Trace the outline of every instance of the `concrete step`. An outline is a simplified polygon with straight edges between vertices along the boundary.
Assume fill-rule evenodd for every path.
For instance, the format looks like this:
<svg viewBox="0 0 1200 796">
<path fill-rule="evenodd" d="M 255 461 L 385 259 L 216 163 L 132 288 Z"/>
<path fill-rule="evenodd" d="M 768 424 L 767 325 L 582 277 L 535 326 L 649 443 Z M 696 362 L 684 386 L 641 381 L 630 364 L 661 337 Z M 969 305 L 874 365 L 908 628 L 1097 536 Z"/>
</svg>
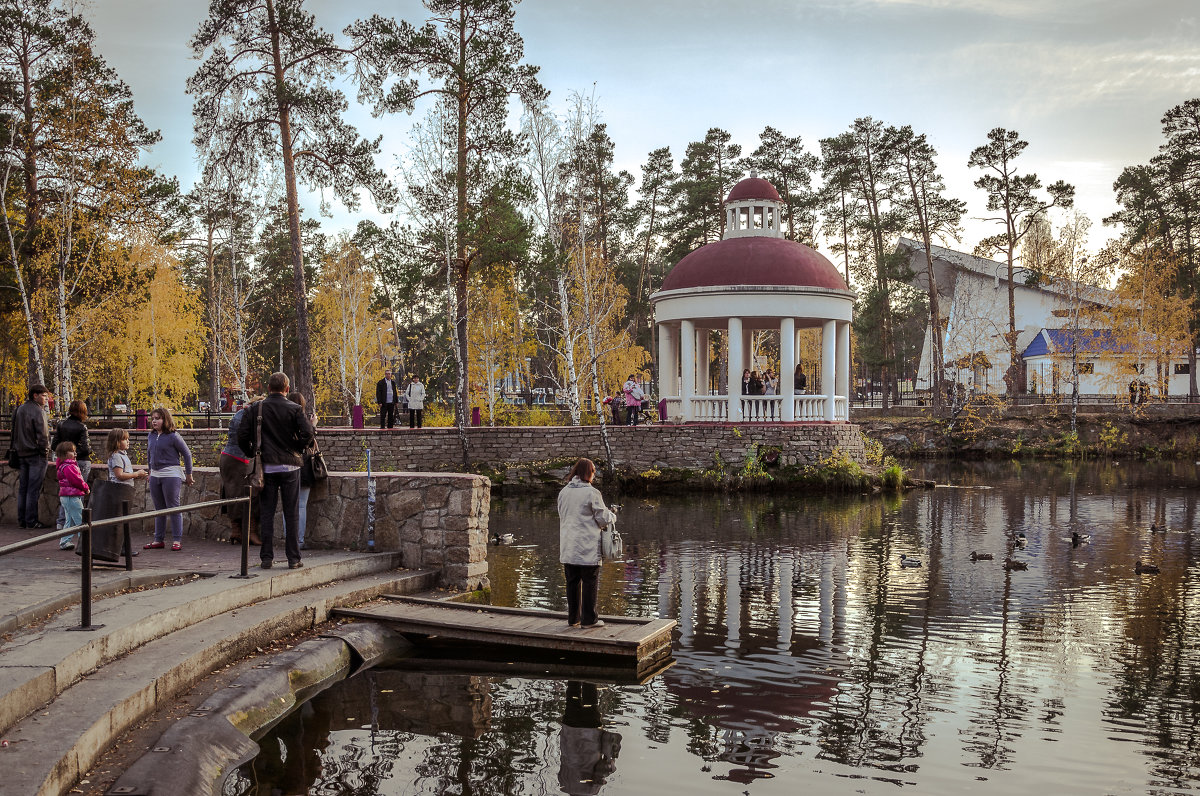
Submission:
<svg viewBox="0 0 1200 796">
<path fill-rule="evenodd" d="M 56 699 L 15 724 L 5 735 L 10 745 L 0 751 L 5 776 L 0 781 L 0 794 L 58 796 L 67 792 L 121 734 L 217 669 L 254 651 L 266 642 L 325 623 L 334 608 L 365 602 L 385 593 L 414 593 L 432 588 L 438 575 L 433 571 L 368 573 L 291 588 L 291 584 L 279 583 L 277 595 L 238 604 L 216 614 L 201 607 L 217 595 L 197 596 L 190 615 L 208 614 L 135 647 L 115 664 L 104 666 L 59 692 Z M 139 624 L 157 624 L 149 617 Z M 304 570 L 287 574 L 305 576 Z"/>
<path fill-rule="evenodd" d="M 307 557 L 305 569 L 256 570 L 260 575 L 243 581 L 223 575 L 196 577 L 182 585 L 127 594 L 100 602 L 93 605 L 93 630 L 70 632 L 79 625 L 76 612 L 69 611 L 40 626 L 19 631 L 0 648 L 0 735 L 25 716 L 54 699 L 83 676 L 149 642 L 220 614 L 262 601 L 319 587 L 333 582 L 396 569 L 401 561 L 398 553 L 365 554 L 329 553 Z"/>
</svg>

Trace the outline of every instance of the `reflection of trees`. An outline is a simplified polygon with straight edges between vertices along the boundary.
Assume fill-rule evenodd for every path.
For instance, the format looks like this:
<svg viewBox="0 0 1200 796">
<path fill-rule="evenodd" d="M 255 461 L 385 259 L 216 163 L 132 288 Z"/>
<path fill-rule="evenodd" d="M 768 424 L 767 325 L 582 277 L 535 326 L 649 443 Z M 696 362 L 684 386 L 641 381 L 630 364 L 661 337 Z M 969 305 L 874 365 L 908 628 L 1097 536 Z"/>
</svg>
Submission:
<svg viewBox="0 0 1200 796">
<path fill-rule="evenodd" d="M 631 561 L 605 567 L 603 600 L 632 614 L 660 614 L 680 619 L 675 666 L 645 685 L 605 692 L 605 714 L 628 717 L 627 748 L 650 745 L 702 760 L 701 775 L 740 783 L 802 767 L 816 755 L 820 771 L 906 784 L 966 764 L 993 780 L 1046 750 L 1042 742 L 1102 711 L 1104 724 L 1087 739 L 1099 750 L 1064 742 L 1053 750 L 1071 766 L 1112 752 L 1112 734 L 1140 742 L 1151 779 L 1165 788 L 1189 789 L 1200 768 L 1200 685 L 1194 556 L 1189 528 L 1196 511 L 1195 465 L 1159 462 L 1142 467 L 1088 462 L 1062 466 L 1034 462 L 1017 467 L 993 463 L 966 467 L 969 487 L 912 493 L 899 500 L 806 501 L 779 495 L 627 501 L 622 519 Z M 560 682 L 478 678 L 474 686 L 445 677 L 411 682 L 405 695 L 379 695 L 373 734 L 362 729 L 371 706 L 352 702 L 344 712 L 359 719 L 319 756 L 323 782 L 351 782 L 366 794 L 373 783 L 420 780 L 414 791 L 483 794 L 554 789 L 563 686 Z M 492 528 L 517 534 L 516 545 L 491 549 L 494 600 L 553 608 L 561 599 L 554 504 L 498 500 Z M 1028 541 L 1015 555 L 1030 562 L 1029 572 L 1005 572 L 1000 565 L 1020 532 Z M 1163 575 L 1134 577 L 1131 563 L 1139 556 L 1161 563 Z M 917 554 L 926 566 L 901 570 L 900 552 Z M 1068 537 L 1073 529 L 1093 536 L 1092 544 L 1072 548 Z M 1150 535 L 1147 525 L 1165 517 L 1175 532 Z M 994 554 L 995 560 L 970 563 L 971 550 Z"/>
</svg>

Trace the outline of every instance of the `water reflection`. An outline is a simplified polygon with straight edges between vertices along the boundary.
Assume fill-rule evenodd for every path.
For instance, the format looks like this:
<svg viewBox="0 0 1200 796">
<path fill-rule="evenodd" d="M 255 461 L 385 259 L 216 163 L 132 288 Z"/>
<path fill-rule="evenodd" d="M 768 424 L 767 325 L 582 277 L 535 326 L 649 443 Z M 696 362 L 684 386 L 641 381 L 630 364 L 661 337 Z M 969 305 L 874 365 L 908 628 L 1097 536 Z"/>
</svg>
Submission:
<svg viewBox="0 0 1200 796">
<path fill-rule="evenodd" d="M 241 793 L 254 793 L 252 783 L 281 782 L 284 751 L 305 772 L 319 771 L 307 787 L 313 793 L 465 793 L 554 792 L 570 785 L 589 793 L 792 793 L 804 786 L 823 792 L 889 792 L 902 785 L 923 793 L 960 793 L 988 782 L 995 793 L 1037 789 L 1066 794 L 1194 792 L 1200 769 L 1200 655 L 1197 651 L 1196 558 L 1190 531 L 1196 515 L 1195 464 L 989 465 L 946 470 L 931 465 L 923 475 L 954 485 L 889 500 L 769 497 L 626 500 L 622 520 L 628 560 L 605 566 L 601 579 L 601 612 L 679 618 L 675 666 L 648 684 L 602 688 L 593 696 L 579 682 L 503 677 L 376 672 L 373 696 L 343 700 L 348 717 L 332 718 L 321 747 L 322 720 L 300 714 L 303 726 L 263 740 L 264 756 L 240 773 Z M 552 502 L 496 501 L 491 529 L 516 536 L 515 544 L 490 550 L 494 603 L 562 609 L 565 601 Z M 591 742 L 585 759 L 567 747 L 575 728 L 620 733 L 620 757 Z M 1161 565 L 1162 575 L 1137 576 L 1132 566 L 1139 557 Z M 921 558 L 920 568 L 901 568 L 901 552 Z M 1027 571 L 1005 571 L 1008 557 L 1028 564 Z M 1072 531 L 1091 537 L 1087 544 L 1072 545 Z M 993 554 L 992 561 L 971 561 L 971 551 Z M 1150 533 L 1150 522 L 1167 525 L 1168 533 Z"/>
</svg>

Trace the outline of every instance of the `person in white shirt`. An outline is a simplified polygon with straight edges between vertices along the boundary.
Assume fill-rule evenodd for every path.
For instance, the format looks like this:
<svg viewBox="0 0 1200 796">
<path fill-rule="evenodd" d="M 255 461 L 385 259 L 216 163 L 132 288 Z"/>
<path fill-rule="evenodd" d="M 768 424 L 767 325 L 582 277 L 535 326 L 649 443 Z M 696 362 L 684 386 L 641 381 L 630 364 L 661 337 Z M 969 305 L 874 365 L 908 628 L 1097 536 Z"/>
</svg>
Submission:
<svg viewBox="0 0 1200 796">
<path fill-rule="evenodd" d="M 405 394 L 409 411 L 409 428 L 422 428 L 423 412 L 423 404 L 426 395 L 425 389 L 418 376 L 414 374 L 411 382 L 406 389 Z"/>
</svg>

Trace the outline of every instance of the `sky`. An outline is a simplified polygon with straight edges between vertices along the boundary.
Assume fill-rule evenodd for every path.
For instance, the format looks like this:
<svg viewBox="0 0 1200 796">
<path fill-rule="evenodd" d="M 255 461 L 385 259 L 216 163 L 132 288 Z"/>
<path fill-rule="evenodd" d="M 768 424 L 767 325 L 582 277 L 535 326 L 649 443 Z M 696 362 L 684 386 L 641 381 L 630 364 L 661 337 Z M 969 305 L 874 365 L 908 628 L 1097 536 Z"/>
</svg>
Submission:
<svg viewBox="0 0 1200 796">
<path fill-rule="evenodd" d="M 1076 186 L 1076 206 L 1093 220 L 1092 249 L 1117 233 L 1100 221 L 1117 209 L 1111 185 L 1124 167 L 1149 161 L 1161 142 L 1160 118 L 1168 109 L 1200 94 L 1200 2 L 1191 0 L 905 0 L 525 0 L 517 6 L 516 27 L 524 39 L 526 62 L 538 66 L 552 106 L 564 112 L 571 92 L 593 94 L 616 147 L 616 166 L 637 175 L 650 150 L 669 145 L 677 164 L 689 142 L 701 140 L 711 126 L 728 130 L 748 155 L 765 125 L 802 137 L 808 150 L 819 155 L 819 140 L 846 131 L 856 118 L 870 116 L 887 124 L 910 125 L 934 144 L 950 195 L 968 202 L 961 248 L 969 252 L 979 239 L 1000 229 L 985 221 L 985 195 L 972 184 L 981 172 L 967 168 L 969 154 L 995 126 L 1018 131 L 1030 144 L 1018 163 L 1022 173 L 1035 172 L 1046 185 L 1061 179 Z M 179 178 L 186 191 L 197 177 L 189 98 L 184 83 L 198 65 L 187 44 L 209 7 L 206 0 L 93 0 L 86 11 L 97 32 L 98 50 L 132 88 L 139 114 L 163 136 L 144 161 Z M 309 0 L 307 6 L 324 29 L 338 32 L 355 19 L 379 12 L 419 23 L 426 17 L 418 1 Z M 382 167 L 394 172 L 416 116 L 373 117 L 353 104 L 349 119 L 368 137 L 383 135 Z M 325 230 L 351 228 L 363 217 L 387 221 L 368 201 L 353 213 L 332 203 Z M 315 215 L 320 199 L 309 194 L 304 204 Z"/>
</svg>

